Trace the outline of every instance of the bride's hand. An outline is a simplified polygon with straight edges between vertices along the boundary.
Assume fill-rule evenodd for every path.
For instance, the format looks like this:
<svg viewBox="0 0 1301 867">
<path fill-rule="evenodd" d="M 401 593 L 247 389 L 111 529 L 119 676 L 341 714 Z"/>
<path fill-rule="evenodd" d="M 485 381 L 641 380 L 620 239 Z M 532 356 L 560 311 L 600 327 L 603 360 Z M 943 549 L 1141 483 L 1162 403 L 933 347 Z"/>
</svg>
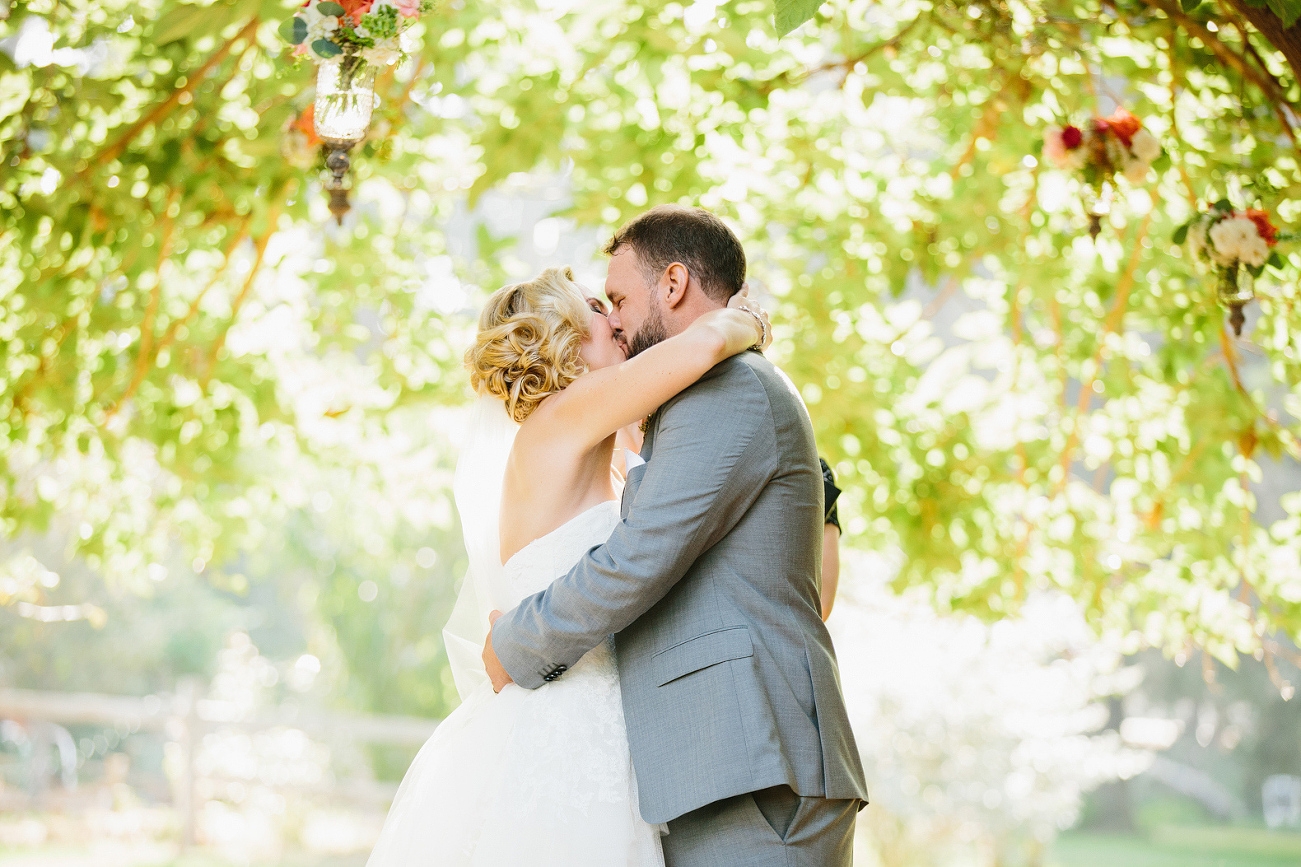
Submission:
<svg viewBox="0 0 1301 867">
<path fill-rule="evenodd" d="M 729 300 L 728 308 L 744 311 L 756 320 L 755 325 L 760 335 L 754 346 L 762 351 L 772 343 L 772 334 L 771 323 L 767 311 L 749 296 L 749 290 L 748 283 L 743 283 L 742 290 Z"/>
<path fill-rule="evenodd" d="M 742 352 L 752 347 L 760 347 L 765 344 L 766 329 L 760 313 L 755 310 L 753 301 L 748 302 L 750 306 L 741 306 L 745 299 L 738 303 L 729 303 L 728 307 L 709 311 L 693 321 L 683 334 L 711 334 L 708 340 L 711 345 L 710 351 L 714 358 L 714 363 Z"/>
</svg>

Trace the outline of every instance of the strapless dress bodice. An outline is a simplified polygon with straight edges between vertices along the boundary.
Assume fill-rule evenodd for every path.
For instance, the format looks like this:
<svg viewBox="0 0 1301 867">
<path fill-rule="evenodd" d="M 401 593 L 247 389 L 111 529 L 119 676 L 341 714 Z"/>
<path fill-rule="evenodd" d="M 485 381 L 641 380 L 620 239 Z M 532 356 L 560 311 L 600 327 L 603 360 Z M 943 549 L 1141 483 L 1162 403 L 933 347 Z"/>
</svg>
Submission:
<svg viewBox="0 0 1301 867">
<path fill-rule="evenodd" d="M 514 607 L 525 598 L 543 590 L 557 578 L 567 573 L 587 551 L 606 542 L 620 519 L 619 502 L 611 500 L 593 506 L 551 532 L 531 542 L 511 557 L 504 566 L 502 598 L 494 601 L 499 609 L 504 611 Z"/>
</svg>

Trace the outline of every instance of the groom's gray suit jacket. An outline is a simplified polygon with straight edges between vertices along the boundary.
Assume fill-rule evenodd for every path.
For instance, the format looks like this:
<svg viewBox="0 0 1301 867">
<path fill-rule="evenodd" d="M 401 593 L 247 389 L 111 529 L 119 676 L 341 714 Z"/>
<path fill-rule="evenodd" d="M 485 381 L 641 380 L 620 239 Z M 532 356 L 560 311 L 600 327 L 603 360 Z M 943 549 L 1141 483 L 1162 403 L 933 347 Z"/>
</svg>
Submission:
<svg viewBox="0 0 1301 867">
<path fill-rule="evenodd" d="M 608 635 L 614 633 L 626 723 L 643 819 L 658 824 L 727 797 L 784 784 L 805 796 L 867 800 L 864 776 L 841 693 L 836 656 L 820 615 L 819 589 L 823 510 L 822 476 L 808 414 L 789 380 L 759 353 L 747 352 L 723 362 L 663 406 L 651 419 L 642 453 L 648 463 L 630 471 L 622 502 L 622 520 L 606 544 L 593 549 L 567 574 L 499 619 L 492 630 L 494 651 L 517 685 L 532 689 L 556 678 Z"/>
</svg>

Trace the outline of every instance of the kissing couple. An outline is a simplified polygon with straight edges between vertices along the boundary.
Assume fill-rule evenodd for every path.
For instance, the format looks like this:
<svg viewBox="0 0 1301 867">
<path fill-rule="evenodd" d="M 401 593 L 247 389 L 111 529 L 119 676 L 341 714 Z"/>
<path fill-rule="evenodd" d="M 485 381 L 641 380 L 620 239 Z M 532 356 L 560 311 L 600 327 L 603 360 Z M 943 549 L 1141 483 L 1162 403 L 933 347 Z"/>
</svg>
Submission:
<svg viewBox="0 0 1301 867">
<path fill-rule="evenodd" d="M 704 209 L 661 205 L 627 223 L 608 244 L 607 306 L 560 267 L 493 293 L 481 315 L 476 342 L 466 355 L 471 384 L 480 394 L 453 484 L 471 565 L 444 637 L 462 703 L 423 745 L 402 783 L 367 867 L 661 867 L 850 867 L 855 816 L 867 800 L 864 776 L 840 689 L 836 656 L 819 612 L 824 483 L 808 414 L 791 381 L 760 353 L 771 339 L 767 316 L 745 293 L 746 259 L 740 242 L 722 221 Z M 645 419 L 639 457 L 632 448 Z"/>
</svg>

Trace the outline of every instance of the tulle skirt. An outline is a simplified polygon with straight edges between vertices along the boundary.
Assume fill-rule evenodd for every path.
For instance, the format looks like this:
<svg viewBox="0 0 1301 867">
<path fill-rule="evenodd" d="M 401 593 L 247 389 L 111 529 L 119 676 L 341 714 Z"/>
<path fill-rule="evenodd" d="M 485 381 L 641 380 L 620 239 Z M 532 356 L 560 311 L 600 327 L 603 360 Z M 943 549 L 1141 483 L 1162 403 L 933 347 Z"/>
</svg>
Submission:
<svg viewBox="0 0 1301 867">
<path fill-rule="evenodd" d="M 511 864 L 544 867 L 662 867 L 661 826 L 647 824 L 639 815 L 615 666 L 608 643 L 595 648 L 559 679 L 532 691 L 510 684 L 496 695 L 487 684 L 476 690 L 442 723 L 419 752 L 403 780 L 367 867 L 506 867 Z"/>
</svg>

